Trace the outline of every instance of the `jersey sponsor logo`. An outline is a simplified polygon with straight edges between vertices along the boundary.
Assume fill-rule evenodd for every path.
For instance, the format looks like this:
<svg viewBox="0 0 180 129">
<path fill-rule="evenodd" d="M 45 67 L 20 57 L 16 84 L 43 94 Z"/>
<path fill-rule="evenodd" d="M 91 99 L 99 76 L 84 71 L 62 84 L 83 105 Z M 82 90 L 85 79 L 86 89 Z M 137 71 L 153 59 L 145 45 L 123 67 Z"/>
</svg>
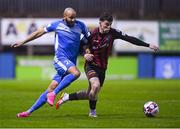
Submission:
<svg viewBox="0 0 180 129">
<path fill-rule="evenodd" d="M 95 50 L 100 49 L 106 47 L 106 49 L 109 45 L 109 43 L 106 43 L 104 44 L 100 46 L 101 45 L 95 46 L 93 46 L 92 49 Z"/>
<path fill-rule="evenodd" d="M 101 41 L 103 42 L 97 45 L 98 46 L 93 46 L 92 49 L 95 50 L 102 48 L 106 48 L 105 47 L 107 48 L 109 45 L 111 40 L 111 36 L 109 36 L 111 35 L 107 36 L 104 38 L 105 39 Z M 94 42 L 99 43 L 99 41 L 97 40 L 93 40 Z"/>
</svg>

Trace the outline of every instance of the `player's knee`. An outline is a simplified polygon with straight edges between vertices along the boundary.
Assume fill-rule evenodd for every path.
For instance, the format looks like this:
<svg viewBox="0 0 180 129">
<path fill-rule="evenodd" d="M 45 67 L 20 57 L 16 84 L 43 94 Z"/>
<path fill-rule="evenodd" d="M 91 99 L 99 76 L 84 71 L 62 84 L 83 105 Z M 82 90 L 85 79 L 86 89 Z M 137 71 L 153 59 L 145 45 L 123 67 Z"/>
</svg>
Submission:
<svg viewBox="0 0 180 129">
<path fill-rule="evenodd" d="M 73 66 L 75 67 L 71 67 L 68 69 L 68 73 L 73 74 L 77 79 L 79 77 L 81 73 L 80 72 L 77 67 Z"/>
<path fill-rule="evenodd" d="M 92 85 L 92 89 L 94 89 L 94 91 L 99 91 L 100 87 L 100 84 L 98 83 L 93 83 Z"/>
<path fill-rule="evenodd" d="M 48 88 L 48 92 L 51 92 L 58 86 L 58 82 L 54 81 L 52 81 Z"/>
<path fill-rule="evenodd" d="M 73 71 L 73 75 L 77 78 L 79 78 L 81 74 L 79 71 L 75 71 L 74 73 Z"/>
</svg>

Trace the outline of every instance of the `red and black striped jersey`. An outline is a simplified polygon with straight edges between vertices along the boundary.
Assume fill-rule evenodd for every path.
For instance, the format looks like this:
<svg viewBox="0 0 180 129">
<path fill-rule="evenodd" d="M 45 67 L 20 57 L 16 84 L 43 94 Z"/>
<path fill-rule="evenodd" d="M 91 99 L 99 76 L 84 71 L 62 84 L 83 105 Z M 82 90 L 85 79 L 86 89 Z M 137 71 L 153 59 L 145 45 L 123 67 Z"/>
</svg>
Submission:
<svg viewBox="0 0 180 129">
<path fill-rule="evenodd" d="M 93 53 L 94 57 L 94 58 L 92 62 L 91 63 L 96 66 L 100 67 L 98 68 L 106 69 L 107 67 L 108 62 L 108 58 L 111 53 L 113 45 L 114 40 L 117 39 L 121 39 L 129 42 L 136 45 L 142 46 L 149 47 L 149 44 L 146 43 L 136 38 L 123 33 L 120 31 L 116 29 L 111 28 L 109 32 L 104 34 L 102 34 L 99 32 L 99 28 L 95 28 L 92 32 L 89 38 L 89 47 L 92 55 Z"/>
</svg>

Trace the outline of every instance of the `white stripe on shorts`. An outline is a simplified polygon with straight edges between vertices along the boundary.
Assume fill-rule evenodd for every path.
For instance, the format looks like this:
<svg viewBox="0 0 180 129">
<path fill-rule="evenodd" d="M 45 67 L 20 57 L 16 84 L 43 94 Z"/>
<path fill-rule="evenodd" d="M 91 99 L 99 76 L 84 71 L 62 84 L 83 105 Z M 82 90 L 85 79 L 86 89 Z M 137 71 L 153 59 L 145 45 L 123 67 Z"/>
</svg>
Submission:
<svg viewBox="0 0 180 129">
<path fill-rule="evenodd" d="M 64 64 L 60 62 L 56 56 L 54 58 L 55 63 L 56 63 L 62 68 L 63 68 L 66 72 L 67 68 Z"/>
</svg>

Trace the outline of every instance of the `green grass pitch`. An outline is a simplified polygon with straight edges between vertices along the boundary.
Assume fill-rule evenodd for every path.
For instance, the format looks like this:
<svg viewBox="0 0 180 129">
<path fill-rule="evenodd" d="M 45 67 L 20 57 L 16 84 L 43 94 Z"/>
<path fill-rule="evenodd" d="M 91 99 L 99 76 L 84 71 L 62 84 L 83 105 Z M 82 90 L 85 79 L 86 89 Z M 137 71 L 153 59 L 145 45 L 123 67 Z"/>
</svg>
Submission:
<svg viewBox="0 0 180 129">
<path fill-rule="evenodd" d="M 32 105 L 39 96 L 47 87 L 50 81 L 36 80 L 23 81 L 17 80 L 8 81 L 6 80 L 0 80 L 0 127 L 3 128 L 34 128 L 32 127 L 41 128 L 86 128 L 90 127 L 95 128 L 115 128 L 124 127 L 122 128 L 131 127 L 135 128 L 138 127 L 153 127 L 158 128 L 171 127 L 176 128 L 180 127 L 180 80 L 111 80 L 113 81 L 107 80 L 104 85 L 99 96 L 99 100 L 97 106 L 98 118 L 92 118 L 88 117 L 88 101 L 73 101 L 65 103 L 59 110 L 55 110 L 55 107 L 51 107 L 47 104 L 46 104 L 38 110 L 34 112 L 31 116 L 27 118 L 21 119 L 16 118 L 16 114 L 27 109 Z M 160 112 L 158 116 L 154 118 L 148 118 L 144 116 L 143 111 L 143 106 L 145 102 L 150 100 L 157 102 L 160 108 Z M 86 89 L 87 85 L 87 81 L 78 80 L 72 84 L 65 91 L 69 93 L 82 89 Z M 59 96 L 55 99 L 57 100 Z"/>
</svg>

